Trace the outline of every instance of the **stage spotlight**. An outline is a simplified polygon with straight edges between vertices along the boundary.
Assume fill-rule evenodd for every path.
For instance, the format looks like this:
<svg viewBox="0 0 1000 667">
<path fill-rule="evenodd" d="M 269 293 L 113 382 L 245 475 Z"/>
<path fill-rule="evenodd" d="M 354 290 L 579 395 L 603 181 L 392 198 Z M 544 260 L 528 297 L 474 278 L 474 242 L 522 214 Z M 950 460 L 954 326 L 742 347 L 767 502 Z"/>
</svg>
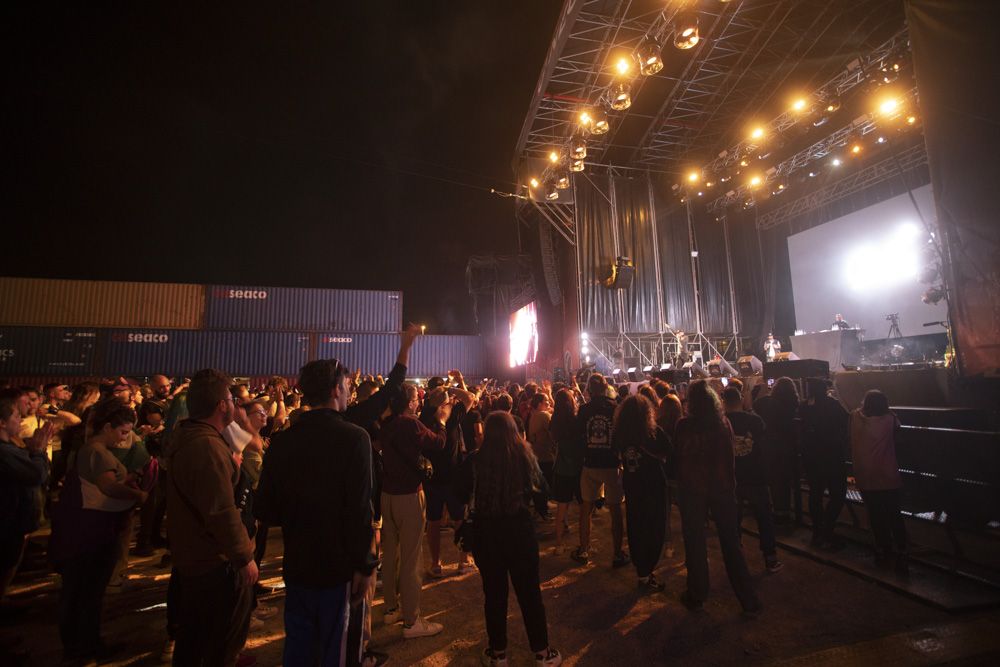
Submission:
<svg viewBox="0 0 1000 667">
<path fill-rule="evenodd" d="M 632 382 L 639 382 L 639 377 L 637 371 L 637 367 L 629 367 L 627 370 L 627 375 L 628 379 Z"/>
<path fill-rule="evenodd" d="M 842 162 L 839 158 L 833 158 L 831 161 L 831 165 L 835 167 L 837 167 L 841 166 Z"/>
<path fill-rule="evenodd" d="M 619 76 L 623 76 L 627 75 L 629 71 L 631 66 L 628 58 L 622 57 L 617 60 L 615 65 L 615 69 L 617 70 Z"/>
<path fill-rule="evenodd" d="M 894 82 L 898 79 L 902 66 L 900 62 L 896 61 L 891 63 L 888 62 L 883 65 L 880 70 L 881 76 L 881 82 L 884 84 L 890 84 Z"/>
<path fill-rule="evenodd" d="M 759 140 L 763 139 L 765 132 L 764 128 L 760 127 L 757 127 L 752 130 L 750 134 L 750 138 L 755 141 L 759 141 Z"/>
<path fill-rule="evenodd" d="M 623 81 L 614 85 L 610 104 L 611 108 L 617 111 L 622 111 L 627 109 L 631 106 L 630 83 Z"/>
<path fill-rule="evenodd" d="M 881 145 L 887 143 L 887 139 L 884 136 L 880 135 L 877 138 L 875 143 Z"/>
<path fill-rule="evenodd" d="M 811 169 L 808 173 L 808 177 L 813 178 L 819 177 L 820 173 L 821 173 L 819 169 Z"/>
<path fill-rule="evenodd" d="M 881 114 L 887 116 L 893 115 L 900 107 L 900 102 L 898 98 L 892 97 L 880 102 L 878 108 Z"/>
<path fill-rule="evenodd" d="M 573 159 L 582 160 L 587 157 L 587 146 L 585 138 L 578 135 L 571 140 L 570 147 L 570 154 Z"/>
<path fill-rule="evenodd" d="M 771 194 L 774 196 L 780 195 L 786 191 L 788 187 L 788 183 L 786 178 L 779 178 L 772 186 L 771 190 Z"/>
<path fill-rule="evenodd" d="M 643 367 L 642 371 L 644 372 L 642 373 L 649 373 L 653 371 L 655 369 L 652 365 L 648 365 Z"/>
<path fill-rule="evenodd" d="M 714 186 L 714 182 L 710 181 L 707 181 L 705 184 L 706 187 L 710 188 Z"/>
<path fill-rule="evenodd" d="M 746 158 L 744 158 L 740 160 L 739 165 L 740 167 L 744 168 L 749 166 L 749 160 Z"/>
<path fill-rule="evenodd" d="M 729 172 L 725 172 L 720 175 L 719 180 L 721 183 L 725 183 L 729 182 L 732 178 L 733 177 L 731 173 Z"/>
<path fill-rule="evenodd" d="M 640 66 L 640 73 L 645 76 L 650 76 L 659 72 L 663 69 L 664 65 L 661 55 L 662 47 L 656 39 L 648 38 L 637 48 L 637 56 Z"/>
<path fill-rule="evenodd" d="M 743 210 L 748 210 L 754 207 L 756 203 L 754 196 L 749 193 L 745 195 L 741 203 Z"/>
<path fill-rule="evenodd" d="M 832 97 L 826 101 L 825 111 L 832 114 L 839 110 L 841 106 L 841 103 L 839 97 Z"/>
<path fill-rule="evenodd" d="M 559 162 L 560 156 L 558 152 L 552 149 L 548 155 L 549 161 L 554 164 Z"/>
<path fill-rule="evenodd" d="M 807 100 L 803 98 L 799 98 L 794 101 L 792 105 L 792 110 L 800 113 L 806 111 L 808 105 Z"/>
<path fill-rule="evenodd" d="M 698 18 L 695 12 L 688 10 L 679 13 L 675 24 L 675 32 L 674 45 L 676 48 L 684 50 L 692 48 L 697 45 L 700 39 L 699 33 Z"/>
<path fill-rule="evenodd" d="M 860 155 L 863 149 L 863 148 L 860 142 L 856 142 L 851 145 L 850 149 L 850 153 L 855 156 Z"/>
<path fill-rule="evenodd" d="M 559 194 L 556 184 L 552 181 L 548 181 L 545 185 L 545 198 L 550 201 L 558 200 Z"/>
<path fill-rule="evenodd" d="M 699 173 L 694 171 L 689 173 L 687 178 L 690 183 L 696 183 L 699 181 L 700 177 Z"/>
<path fill-rule="evenodd" d="M 619 368 L 614 368 L 612 371 L 612 376 L 616 384 L 618 384 L 622 373 L 622 370 Z"/>
<path fill-rule="evenodd" d="M 934 286 L 925 291 L 921 298 L 923 302 L 928 305 L 935 305 L 941 301 L 946 295 L 942 287 L 938 286 Z"/>
<path fill-rule="evenodd" d="M 591 120 L 589 126 L 590 132 L 595 135 L 599 135 L 607 133 L 609 129 L 609 123 L 606 111 L 601 107 L 598 106 L 592 109 L 589 114 Z"/>
<path fill-rule="evenodd" d="M 532 177 L 529 182 L 531 188 L 533 188 L 533 189 L 538 187 L 540 183 L 537 178 Z"/>
<path fill-rule="evenodd" d="M 564 168 L 555 173 L 555 187 L 558 189 L 567 189 L 570 185 L 570 178 L 568 170 Z"/>
<path fill-rule="evenodd" d="M 918 119 L 915 115 L 911 115 L 906 118 L 906 123 L 911 126 L 917 125 L 916 124 Z"/>
<path fill-rule="evenodd" d="M 748 183 L 750 187 L 755 188 L 761 186 L 763 182 L 763 178 L 759 175 L 755 175 L 750 178 Z"/>
<path fill-rule="evenodd" d="M 668 370 L 673 366 L 669 363 L 661 363 L 659 370 L 663 371 Z"/>
<path fill-rule="evenodd" d="M 580 172 L 584 171 L 585 167 L 585 162 L 581 159 L 575 159 L 571 161 L 569 168 L 571 172 Z"/>
<path fill-rule="evenodd" d="M 584 340 L 589 340 L 589 334 L 586 332 L 582 332 L 581 335 L 581 339 Z"/>
</svg>

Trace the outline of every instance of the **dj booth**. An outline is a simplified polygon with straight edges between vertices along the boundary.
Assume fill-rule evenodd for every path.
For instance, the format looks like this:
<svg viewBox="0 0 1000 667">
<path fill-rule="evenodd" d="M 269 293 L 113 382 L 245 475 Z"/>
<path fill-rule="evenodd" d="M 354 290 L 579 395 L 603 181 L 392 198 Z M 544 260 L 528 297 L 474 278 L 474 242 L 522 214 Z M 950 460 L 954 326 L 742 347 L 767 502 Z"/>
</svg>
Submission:
<svg viewBox="0 0 1000 667">
<path fill-rule="evenodd" d="M 791 350 L 801 359 L 815 359 L 827 361 L 832 371 L 838 371 L 842 369 L 842 365 L 855 366 L 860 365 L 862 356 L 859 335 L 862 331 L 858 329 L 846 329 L 826 331 L 791 336 Z"/>
</svg>

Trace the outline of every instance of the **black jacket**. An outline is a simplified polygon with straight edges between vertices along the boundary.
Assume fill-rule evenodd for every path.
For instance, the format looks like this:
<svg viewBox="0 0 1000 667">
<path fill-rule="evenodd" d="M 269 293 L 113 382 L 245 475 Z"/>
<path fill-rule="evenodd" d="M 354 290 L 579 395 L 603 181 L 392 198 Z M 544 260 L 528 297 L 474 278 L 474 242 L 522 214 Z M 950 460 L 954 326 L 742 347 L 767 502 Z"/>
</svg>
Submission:
<svg viewBox="0 0 1000 667">
<path fill-rule="evenodd" d="M 284 543 L 283 575 L 286 582 L 310 588 L 331 588 L 351 580 L 354 572 L 371 573 L 377 562 L 373 552 L 372 461 L 370 438 L 365 430 L 346 421 L 343 414 L 329 409 L 316 409 L 302 414 L 292 427 L 275 435 L 266 454 L 259 485 L 254 500 L 254 514 L 265 524 L 282 526 Z"/>
</svg>

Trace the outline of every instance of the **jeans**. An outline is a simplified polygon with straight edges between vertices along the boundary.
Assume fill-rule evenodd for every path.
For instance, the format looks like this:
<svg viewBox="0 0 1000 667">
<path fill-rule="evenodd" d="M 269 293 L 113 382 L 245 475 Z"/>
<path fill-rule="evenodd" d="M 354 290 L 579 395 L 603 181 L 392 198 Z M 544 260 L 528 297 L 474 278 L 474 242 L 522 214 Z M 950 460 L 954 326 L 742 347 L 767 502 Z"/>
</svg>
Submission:
<svg viewBox="0 0 1000 667">
<path fill-rule="evenodd" d="M 286 636 L 282 661 L 286 667 L 294 667 L 319 665 L 323 667 L 343 665 L 346 659 L 346 643 L 348 622 L 351 610 L 349 603 L 350 581 L 332 588 L 318 589 L 286 584 L 286 594 L 284 618 Z"/>
<path fill-rule="evenodd" d="M 99 547 L 93 551 L 68 560 L 61 566 L 62 586 L 60 593 L 58 614 L 60 635 L 64 650 L 70 656 L 90 656 L 101 646 L 100 625 L 104 593 L 117 560 L 117 543 L 111 542 Z"/>
<path fill-rule="evenodd" d="M 774 559 L 776 554 L 776 542 L 771 511 L 769 489 L 765 484 L 758 485 L 739 485 L 736 490 L 738 501 L 738 522 L 741 527 L 743 510 L 743 500 L 748 503 L 755 518 L 758 528 L 760 547 L 766 561 Z"/>
<path fill-rule="evenodd" d="M 682 487 L 679 493 L 687 572 L 687 588 L 689 596 L 699 603 L 707 599 L 709 590 L 709 577 L 705 528 L 705 519 L 709 509 L 715 523 L 729 581 L 743 609 L 747 611 L 760 610 L 761 604 L 752 586 L 750 575 L 739 544 L 735 495 L 733 491 L 721 491 L 710 494 Z"/>
<path fill-rule="evenodd" d="M 540 652 L 548 647 L 547 622 L 540 589 L 538 545 L 530 515 L 525 512 L 514 517 L 492 518 L 477 518 L 476 541 L 473 555 L 482 579 L 484 595 L 484 606 L 489 646 L 495 652 L 505 651 L 507 646 L 508 577 L 514 589 L 526 628 L 531 651 Z"/>
<path fill-rule="evenodd" d="M 891 554 L 894 546 L 897 553 L 906 553 L 907 535 L 903 518 L 900 512 L 899 489 L 892 490 L 870 491 L 861 490 L 861 494 L 867 511 L 874 538 L 876 550 L 881 554 Z"/>
<path fill-rule="evenodd" d="M 246 640 L 253 603 L 253 587 L 240 585 L 237 573 L 228 562 L 205 574 L 186 577 L 174 571 L 172 578 L 176 578 L 175 598 L 176 640 L 173 662 L 176 666 L 233 667 Z"/>
<path fill-rule="evenodd" d="M 842 463 L 838 466 L 826 467 L 819 466 L 807 468 L 806 476 L 809 487 L 809 511 L 815 540 L 828 540 L 832 538 L 837 520 L 844 506 L 847 486 L 846 477 L 846 469 Z M 829 490 L 829 499 L 824 510 L 823 502 L 824 492 Z"/>
</svg>

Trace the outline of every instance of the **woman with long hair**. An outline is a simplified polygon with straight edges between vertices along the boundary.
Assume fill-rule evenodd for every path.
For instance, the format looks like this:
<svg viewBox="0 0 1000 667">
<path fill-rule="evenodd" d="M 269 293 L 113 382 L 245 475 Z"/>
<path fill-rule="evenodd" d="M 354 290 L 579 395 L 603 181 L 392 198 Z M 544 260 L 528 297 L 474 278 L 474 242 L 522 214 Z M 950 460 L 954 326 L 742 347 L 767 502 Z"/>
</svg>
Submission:
<svg viewBox="0 0 1000 667">
<path fill-rule="evenodd" d="M 645 592 L 655 592 L 664 590 L 664 584 L 658 581 L 653 573 L 661 554 L 665 534 L 667 502 L 665 465 L 670 452 L 670 440 L 656 424 L 653 403 L 642 394 L 629 396 L 620 404 L 615 413 L 611 444 L 621 455 L 623 466 L 623 483 L 625 491 L 627 526 L 630 554 L 637 573 L 639 589 Z"/>
<path fill-rule="evenodd" d="M 62 409 L 71 413 L 82 419 L 84 413 L 88 408 L 97 403 L 100 396 L 100 388 L 98 384 L 93 382 L 82 382 L 74 387 L 70 398 Z"/>
<path fill-rule="evenodd" d="M 463 463 L 456 487 L 459 497 L 473 508 L 476 534 L 472 551 L 483 582 L 485 615 L 489 645 L 484 651 L 483 660 L 486 665 L 506 665 L 508 580 L 513 584 L 537 667 L 553 667 L 562 663 L 561 654 L 549 646 L 546 617 L 540 589 L 538 544 L 531 517 L 532 495 L 542 484 L 542 474 L 530 447 L 520 434 L 511 415 L 505 412 L 493 412 L 486 418 L 483 445 Z"/>
<path fill-rule="evenodd" d="M 749 572 L 740 547 L 735 490 L 735 469 L 731 427 L 724 415 L 719 397 L 703 379 L 691 383 L 688 390 L 688 416 L 678 421 L 675 438 L 676 466 L 687 572 L 687 589 L 680 599 L 689 610 L 699 610 L 709 594 L 709 579 L 705 525 L 709 510 L 715 523 L 728 577 L 745 614 L 756 615 L 761 610 L 761 604 L 752 586 Z"/>
<path fill-rule="evenodd" d="M 555 553 L 562 554 L 564 547 L 562 541 L 568 526 L 567 517 L 570 504 L 575 500 L 578 504 L 583 501 L 580 492 L 580 478 L 583 460 L 583 441 L 576 422 L 577 405 L 573 393 L 564 387 L 555 394 L 554 408 L 549 427 L 549 431 L 556 445 L 556 456 L 553 468 L 552 497 L 557 503 L 555 523 L 555 534 L 556 540 Z"/>
<path fill-rule="evenodd" d="M 879 566 L 895 566 L 898 572 L 905 573 L 909 570 L 906 557 L 907 536 L 900 508 L 899 494 L 902 482 L 896 457 L 895 437 L 900 425 L 896 415 L 891 411 L 887 397 L 880 390 L 871 390 L 866 393 L 862 406 L 851 413 L 850 428 L 851 458 L 855 480 L 864 501 L 875 542 L 876 562 Z"/>
<path fill-rule="evenodd" d="M 656 413 L 656 423 L 673 442 L 677 424 L 684 415 L 684 410 L 680 399 L 675 392 L 670 391 L 665 382 L 658 385 L 666 388 Z M 665 526 L 665 557 L 673 557 L 674 553 L 671 522 L 672 518 L 672 507 L 675 503 L 677 494 L 676 481 L 675 460 L 671 459 L 668 463 L 667 470 L 668 483 L 667 488 Z"/>
<path fill-rule="evenodd" d="M 100 638 L 100 620 L 104 593 L 116 563 L 119 536 L 134 505 L 146 501 L 147 493 L 139 488 L 136 480 L 110 451 L 128 437 L 136 422 L 135 412 L 122 401 L 111 397 L 94 405 L 88 414 L 84 444 L 70 458 L 65 484 L 53 514 L 49 556 L 62 578 L 59 605 L 59 628 L 66 659 L 101 658 L 110 652 Z"/>
</svg>

